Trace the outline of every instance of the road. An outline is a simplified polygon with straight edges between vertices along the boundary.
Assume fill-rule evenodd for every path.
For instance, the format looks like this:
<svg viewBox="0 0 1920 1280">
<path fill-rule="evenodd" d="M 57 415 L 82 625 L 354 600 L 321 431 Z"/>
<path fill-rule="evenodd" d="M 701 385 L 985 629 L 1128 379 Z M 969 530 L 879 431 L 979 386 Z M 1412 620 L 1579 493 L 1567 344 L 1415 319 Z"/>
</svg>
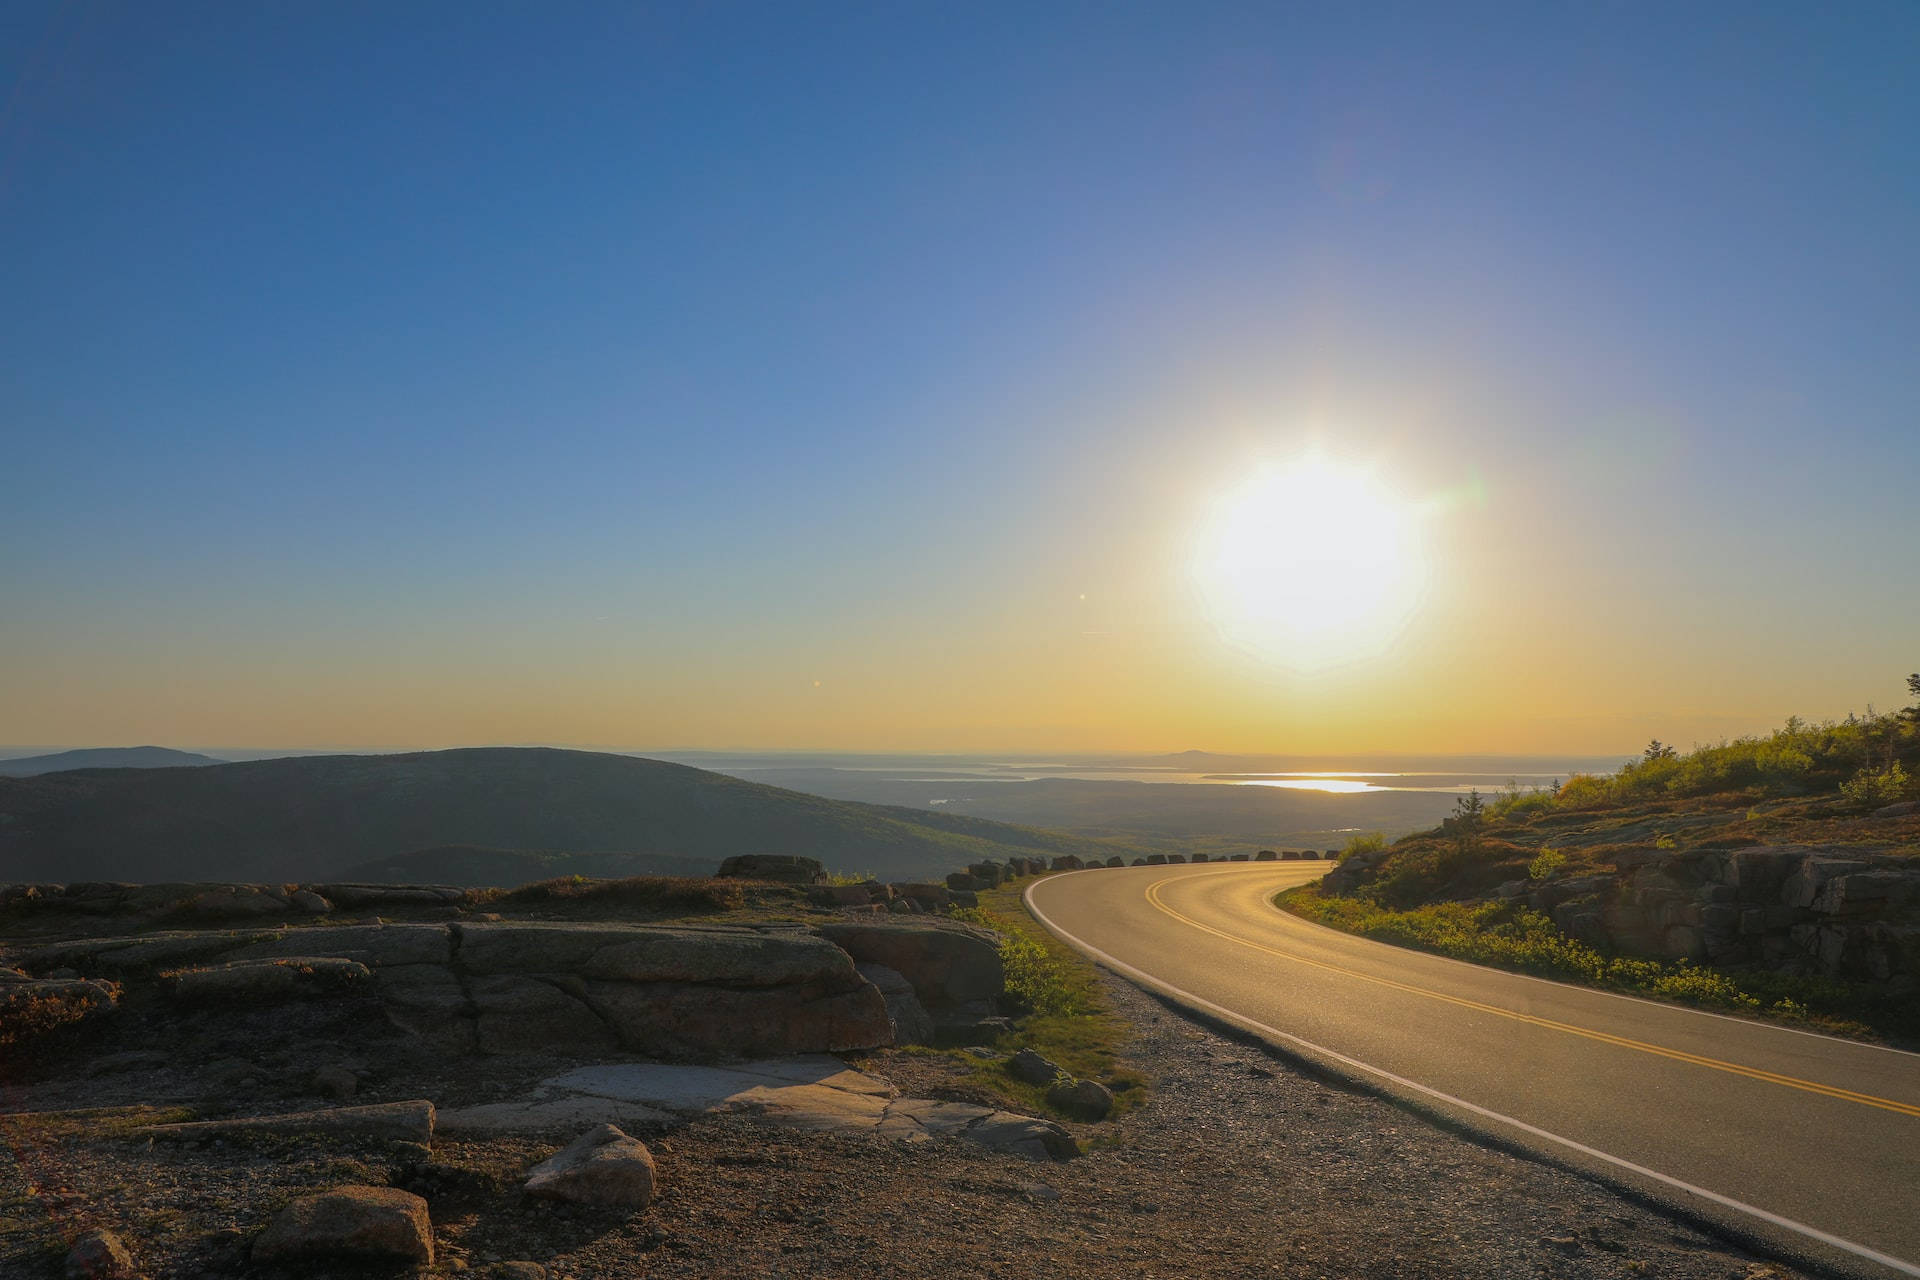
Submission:
<svg viewBox="0 0 1920 1280">
<path fill-rule="evenodd" d="M 1042 924 L 1107 966 L 1291 1052 L 1474 1130 L 1568 1163 L 1844 1274 L 1920 1276 L 1920 1056 L 1496 971 L 1349 936 L 1294 917 L 1270 904 L 1276 891 L 1319 876 L 1327 864 L 1281 862 L 1155 866 L 1066 873 L 1034 882 L 1025 901 Z"/>
</svg>

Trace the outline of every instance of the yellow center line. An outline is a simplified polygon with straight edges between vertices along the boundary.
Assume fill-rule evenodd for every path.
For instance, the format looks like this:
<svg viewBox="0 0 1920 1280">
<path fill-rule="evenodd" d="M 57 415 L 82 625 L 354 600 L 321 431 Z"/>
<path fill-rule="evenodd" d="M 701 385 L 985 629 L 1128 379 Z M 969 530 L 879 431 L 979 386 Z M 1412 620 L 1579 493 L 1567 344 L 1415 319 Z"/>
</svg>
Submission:
<svg viewBox="0 0 1920 1280">
<path fill-rule="evenodd" d="M 1905 1103 L 1639 1041 L 1376 976 L 1295 954 L 1238 936 L 1195 919 L 1167 904 L 1161 896 L 1161 887 L 1187 877 L 1169 877 L 1153 883 L 1146 892 L 1147 901 L 1158 910 L 1191 927 L 1223 939 L 1286 960 L 1426 998 L 1611 1045 L 1718 1070 L 1753 1079 L 1920 1118 L 1920 1106 Z"/>
</svg>

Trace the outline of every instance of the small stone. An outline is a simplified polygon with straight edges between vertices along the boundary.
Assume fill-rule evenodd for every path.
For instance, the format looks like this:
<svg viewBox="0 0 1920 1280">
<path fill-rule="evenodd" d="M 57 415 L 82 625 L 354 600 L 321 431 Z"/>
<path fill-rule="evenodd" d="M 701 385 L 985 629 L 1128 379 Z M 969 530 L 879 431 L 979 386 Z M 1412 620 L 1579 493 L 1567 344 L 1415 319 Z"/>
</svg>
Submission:
<svg viewBox="0 0 1920 1280">
<path fill-rule="evenodd" d="M 65 1257 L 65 1273 L 67 1280 L 125 1280 L 135 1274 L 134 1263 L 129 1251 L 117 1235 L 108 1230 L 95 1230 L 81 1237 Z"/>
<path fill-rule="evenodd" d="M 1048 1103 L 1066 1115 L 1085 1121 L 1097 1121 L 1105 1119 L 1112 1109 L 1113 1095 L 1107 1088 L 1092 1080 L 1061 1080 L 1048 1090 L 1046 1097 Z"/>
<path fill-rule="evenodd" d="M 1574 1236 L 1548 1236 L 1542 1238 L 1542 1243 L 1547 1246 L 1571 1253 L 1575 1253 L 1580 1251 L 1579 1241 Z"/>
<path fill-rule="evenodd" d="M 310 1083 L 314 1092 L 320 1095 L 340 1100 L 352 1097 L 358 1089 L 358 1077 L 350 1070 L 340 1065 L 326 1065 L 313 1072 Z"/>
<path fill-rule="evenodd" d="M 540 1264 L 526 1260 L 512 1260 L 495 1263 L 483 1273 L 489 1280 L 545 1280 L 548 1273 L 545 1267 Z"/>
<path fill-rule="evenodd" d="M 657 1174 L 652 1157 L 645 1145 L 611 1124 L 603 1124 L 583 1135 L 532 1170 L 523 1190 L 527 1196 L 581 1204 L 643 1209 L 654 1198 Z"/>
<path fill-rule="evenodd" d="M 1010 1059 L 1007 1068 L 1008 1074 L 1023 1082 L 1038 1085 L 1050 1083 L 1065 1073 L 1059 1066 L 1031 1049 L 1022 1049 Z"/>
</svg>

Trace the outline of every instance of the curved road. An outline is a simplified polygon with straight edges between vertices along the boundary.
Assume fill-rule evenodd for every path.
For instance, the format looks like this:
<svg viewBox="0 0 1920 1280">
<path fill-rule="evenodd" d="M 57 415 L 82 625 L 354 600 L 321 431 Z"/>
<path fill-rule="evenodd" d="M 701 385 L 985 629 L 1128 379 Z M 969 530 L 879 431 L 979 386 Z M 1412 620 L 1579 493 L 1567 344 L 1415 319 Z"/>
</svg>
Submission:
<svg viewBox="0 0 1920 1280">
<path fill-rule="evenodd" d="M 1601 1175 L 1816 1263 L 1854 1274 L 1920 1276 L 1920 1056 L 1511 974 L 1344 935 L 1277 910 L 1269 901 L 1278 890 L 1319 876 L 1328 864 L 1279 862 L 1156 866 L 1066 873 L 1036 881 L 1025 894 L 1028 907 L 1044 925 L 1100 962 L 1184 1004 L 1232 1022 L 1275 1045 L 1472 1128 Z"/>
</svg>

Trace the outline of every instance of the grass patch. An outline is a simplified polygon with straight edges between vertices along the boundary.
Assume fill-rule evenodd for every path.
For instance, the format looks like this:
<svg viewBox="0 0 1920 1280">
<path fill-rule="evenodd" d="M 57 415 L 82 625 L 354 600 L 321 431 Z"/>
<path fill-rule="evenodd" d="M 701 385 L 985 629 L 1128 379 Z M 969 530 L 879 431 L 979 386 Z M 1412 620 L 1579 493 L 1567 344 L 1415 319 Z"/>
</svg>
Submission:
<svg viewBox="0 0 1920 1280">
<path fill-rule="evenodd" d="M 1275 905 L 1308 919 L 1366 938 L 1508 970 L 1702 1007 L 1805 1024 L 1830 1033 L 1857 1036 L 1877 1031 L 1909 1039 L 1920 1033 L 1920 1019 L 1900 1001 L 1865 987 L 1759 971 L 1732 972 L 1693 964 L 1607 955 L 1561 933 L 1548 917 L 1517 902 L 1437 902 L 1399 910 L 1361 899 L 1325 895 L 1318 884 L 1308 884 L 1276 894 Z"/>
<path fill-rule="evenodd" d="M 1147 1096 L 1147 1077 L 1124 1065 L 1123 1048 L 1132 1031 L 1128 1023 L 1113 1011 L 1100 984 L 1094 964 L 1042 928 L 1026 913 L 1018 887 L 1010 885 L 979 893 L 980 907 L 955 912 L 954 917 L 992 929 L 1002 937 L 1001 956 L 1007 972 L 1007 1001 L 1016 1017 L 1015 1028 L 991 1046 L 1002 1056 L 988 1062 L 956 1051 L 953 1056 L 966 1070 L 968 1082 L 1004 1099 L 1009 1107 L 1035 1114 L 1058 1115 L 1045 1101 L 1045 1088 L 1020 1082 L 1005 1073 L 1005 1058 L 1028 1047 L 1080 1078 L 1098 1081 L 1114 1093 L 1114 1118 L 1143 1104 Z"/>
</svg>

